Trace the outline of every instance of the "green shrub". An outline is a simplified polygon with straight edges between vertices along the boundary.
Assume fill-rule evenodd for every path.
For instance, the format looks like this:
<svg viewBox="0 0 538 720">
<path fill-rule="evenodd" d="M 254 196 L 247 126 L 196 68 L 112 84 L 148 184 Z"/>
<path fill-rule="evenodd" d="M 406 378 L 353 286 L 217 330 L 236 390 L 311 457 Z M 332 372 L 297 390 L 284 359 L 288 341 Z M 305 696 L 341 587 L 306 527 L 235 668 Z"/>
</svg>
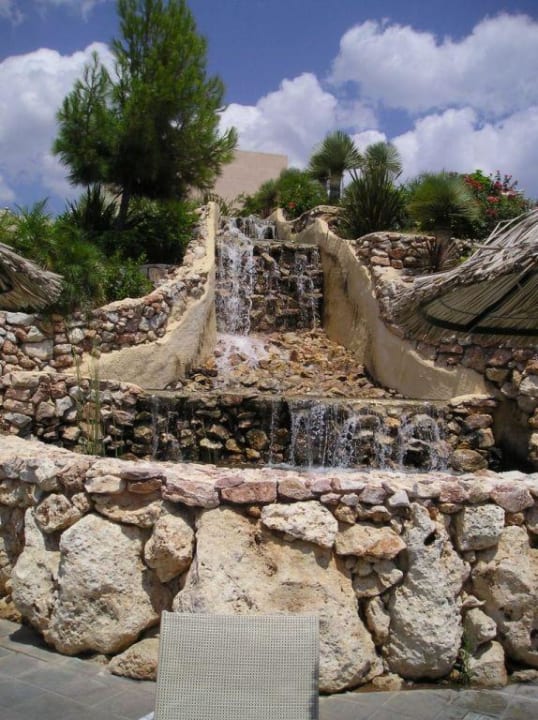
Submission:
<svg viewBox="0 0 538 720">
<path fill-rule="evenodd" d="M 411 218 L 422 231 L 432 232 L 447 237 L 454 236 L 467 237 L 472 236 L 472 229 L 479 220 L 480 214 L 478 203 L 462 177 L 456 173 L 443 171 L 438 173 L 424 173 L 408 186 L 408 199 L 407 209 Z"/>
<path fill-rule="evenodd" d="M 151 285 L 138 268 L 141 259 L 127 260 L 118 253 L 108 256 L 91 238 L 91 234 L 78 225 L 68 212 L 54 221 L 46 210 L 46 201 L 42 201 L 29 208 L 19 208 L 18 213 L 11 216 L 9 230 L 2 233 L 2 240 L 23 256 L 32 260 L 45 269 L 58 273 L 63 276 L 63 289 L 54 309 L 65 311 L 98 306 L 106 302 L 129 296 L 139 296 L 149 291 Z"/>
<path fill-rule="evenodd" d="M 401 188 L 395 186 L 389 176 L 370 173 L 356 177 L 346 188 L 341 200 L 342 212 L 341 224 L 343 236 L 351 238 L 357 238 L 372 232 L 383 230 L 392 230 L 402 228 L 405 216 L 405 207 L 404 194 Z"/>
<path fill-rule="evenodd" d="M 278 207 L 282 208 L 287 218 L 293 219 L 316 206 L 321 204 L 325 204 L 327 200 L 326 192 L 321 184 L 307 172 L 294 168 L 290 168 L 282 171 L 277 179 L 269 180 L 262 184 L 255 194 L 243 197 L 243 207 L 239 215 L 245 216 L 253 214 L 266 217 Z"/>
</svg>

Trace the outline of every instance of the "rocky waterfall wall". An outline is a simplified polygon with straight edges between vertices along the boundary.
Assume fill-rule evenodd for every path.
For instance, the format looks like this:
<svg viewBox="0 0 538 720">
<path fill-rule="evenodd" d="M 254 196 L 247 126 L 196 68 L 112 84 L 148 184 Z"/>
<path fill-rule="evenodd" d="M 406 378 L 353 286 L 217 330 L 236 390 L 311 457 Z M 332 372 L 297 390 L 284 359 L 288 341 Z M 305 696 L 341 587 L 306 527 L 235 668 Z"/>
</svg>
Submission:
<svg viewBox="0 0 538 720">
<path fill-rule="evenodd" d="M 42 372 L 16 372 L 0 377 L 0 430 L 24 438 L 35 437 L 45 442 L 84 452 L 91 448 L 112 456 L 129 454 L 140 458 L 155 457 L 168 460 L 207 461 L 231 464 L 291 463 L 306 466 L 322 465 L 335 468 L 368 464 L 379 467 L 408 465 L 425 469 L 449 467 L 462 471 L 499 467 L 499 455 L 493 430 L 496 402 L 488 396 L 459 397 L 447 403 L 428 403 L 399 400 L 321 400 L 308 398 L 226 393 L 203 394 L 150 393 L 135 385 Z"/>
<path fill-rule="evenodd" d="M 440 473 L 414 475 L 362 472 L 316 474 L 270 468 L 245 470 L 186 464 L 136 462 L 82 455 L 11 436 L 0 437 L 0 607 L 4 616 L 21 617 L 38 629 L 48 643 L 65 654 L 98 653 L 109 656 L 111 671 L 136 677 L 154 677 L 158 643 L 154 631 L 163 608 L 189 612 L 240 613 L 316 613 L 321 619 L 321 691 L 334 692 L 371 682 L 377 687 L 398 687 L 402 681 L 449 678 L 485 685 L 502 684 L 514 668 L 538 668 L 537 614 L 538 600 L 538 475 L 481 473 L 452 476 Z"/>
</svg>

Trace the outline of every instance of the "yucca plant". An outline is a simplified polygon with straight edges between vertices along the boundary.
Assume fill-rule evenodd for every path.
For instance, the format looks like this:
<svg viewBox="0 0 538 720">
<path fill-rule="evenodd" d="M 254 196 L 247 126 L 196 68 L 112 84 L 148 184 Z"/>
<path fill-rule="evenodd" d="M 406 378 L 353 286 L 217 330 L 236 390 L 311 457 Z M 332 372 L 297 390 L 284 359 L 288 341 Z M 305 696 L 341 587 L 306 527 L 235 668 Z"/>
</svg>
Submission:
<svg viewBox="0 0 538 720">
<path fill-rule="evenodd" d="M 434 233 L 438 238 L 449 239 L 457 225 L 463 221 L 470 223 L 477 222 L 480 217 L 480 209 L 469 188 L 460 175 L 443 171 L 439 173 L 426 173 L 420 176 L 414 184 L 409 189 L 410 198 L 407 205 L 408 213 L 421 230 Z"/>
<path fill-rule="evenodd" d="M 366 147 L 359 166 L 351 171 L 352 180 L 344 192 L 342 200 L 342 228 L 347 237 L 356 238 L 371 232 L 396 228 L 401 226 L 403 220 L 405 203 L 402 189 L 394 184 L 401 172 L 401 162 L 397 149 L 389 143 L 379 142 Z"/>
<path fill-rule="evenodd" d="M 342 193 L 344 173 L 360 166 L 362 161 L 362 157 L 350 136 L 342 130 L 337 130 L 332 133 L 328 134 L 310 158 L 308 172 L 326 188 L 328 187 L 328 199 L 330 203 L 339 203 Z"/>
</svg>

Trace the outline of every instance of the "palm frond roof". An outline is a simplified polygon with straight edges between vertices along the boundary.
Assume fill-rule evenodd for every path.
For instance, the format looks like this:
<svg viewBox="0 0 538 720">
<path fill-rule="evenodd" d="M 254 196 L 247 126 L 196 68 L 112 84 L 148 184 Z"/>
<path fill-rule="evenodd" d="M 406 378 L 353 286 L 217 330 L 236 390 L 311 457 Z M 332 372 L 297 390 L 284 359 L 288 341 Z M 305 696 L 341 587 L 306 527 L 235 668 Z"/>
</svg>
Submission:
<svg viewBox="0 0 538 720">
<path fill-rule="evenodd" d="M 462 264 L 446 272 L 416 278 L 412 285 L 402 294 L 393 307 L 394 318 L 416 339 L 429 342 L 447 340 L 457 334 L 474 334 L 485 335 L 506 345 L 536 345 L 538 341 L 538 208 L 513 220 L 500 224 L 472 257 Z"/>
<path fill-rule="evenodd" d="M 7 245 L 0 243 L 0 309 L 14 311 L 30 309 L 39 310 L 53 303 L 58 297 L 62 288 L 62 279 L 59 275 L 42 269 L 33 262 L 26 259 L 17 254 Z"/>
</svg>

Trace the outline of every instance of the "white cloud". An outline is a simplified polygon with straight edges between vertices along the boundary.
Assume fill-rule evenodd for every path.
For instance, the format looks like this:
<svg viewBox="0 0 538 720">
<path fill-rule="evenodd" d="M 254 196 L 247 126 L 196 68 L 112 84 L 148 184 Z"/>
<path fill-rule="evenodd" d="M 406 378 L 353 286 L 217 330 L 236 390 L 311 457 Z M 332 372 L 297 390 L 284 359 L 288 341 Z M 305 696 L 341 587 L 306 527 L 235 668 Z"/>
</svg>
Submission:
<svg viewBox="0 0 538 720">
<path fill-rule="evenodd" d="M 108 0 L 37 0 L 37 3 L 44 8 L 48 6 L 63 7 L 79 13 L 86 18 L 93 8 L 98 4 L 110 1 Z"/>
<path fill-rule="evenodd" d="M 281 153 L 288 155 L 290 165 L 305 165 L 312 152 L 314 145 L 321 141 L 326 134 L 337 127 L 354 125 L 357 129 L 376 123 L 372 112 L 359 102 L 339 103 L 337 97 L 323 89 L 317 78 L 313 74 L 305 73 L 295 78 L 284 80 L 277 91 L 268 94 L 261 98 L 255 106 L 247 106 L 232 104 L 225 109 L 221 120 L 223 128 L 235 126 L 239 133 L 239 143 L 242 149 Z"/>
<path fill-rule="evenodd" d="M 538 103 L 538 22 L 524 15 L 503 15 L 487 18 L 477 24 L 471 34 L 457 42 L 447 38 L 440 40 L 430 33 L 418 31 L 408 26 L 368 21 L 354 27 L 343 35 L 339 53 L 333 63 L 331 81 L 338 85 L 348 82 L 356 84 L 363 99 L 392 108 L 399 108 L 418 113 L 451 107 L 473 107 L 492 117 L 500 117 Z"/>
<path fill-rule="evenodd" d="M 451 109 L 439 114 L 430 115 L 417 121 L 413 129 L 392 139 L 402 157 L 405 177 L 412 177 L 424 171 L 438 171 L 444 169 L 462 172 L 469 172 L 479 168 L 488 174 L 498 169 L 511 174 L 520 181 L 520 187 L 529 197 L 538 197 L 538 104 L 525 110 L 513 114 L 501 122 L 480 123 L 475 110 L 471 108 Z"/>
<path fill-rule="evenodd" d="M 14 24 L 17 24 L 21 22 L 24 16 L 14 0 L 0 0 L 0 20 L 6 19 Z"/>
<path fill-rule="evenodd" d="M 90 59 L 92 51 L 97 51 L 104 60 L 110 56 L 106 45 L 94 43 L 84 50 L 69 56 L 63 56 L 53 50 L 43 49 L 24 55 L 10 57 L 0 63 L 0 171 L 8 187 L 14 187 L 40 183 L 45 191 L 65 195 L 72 194 L 65 178 L 65 170 L 49 152 L 57 130 L 55 115 L 64 97 L 70 90 L 76 78 L 80 77 L 83 67 Z"/>
<path fill-rule="evenodd" d="M 14 192 L 5 181 L 1 174 L 0 176 L 0 203 L 12 203 L 15 199 L 15 194 Z"/>
</svg>

